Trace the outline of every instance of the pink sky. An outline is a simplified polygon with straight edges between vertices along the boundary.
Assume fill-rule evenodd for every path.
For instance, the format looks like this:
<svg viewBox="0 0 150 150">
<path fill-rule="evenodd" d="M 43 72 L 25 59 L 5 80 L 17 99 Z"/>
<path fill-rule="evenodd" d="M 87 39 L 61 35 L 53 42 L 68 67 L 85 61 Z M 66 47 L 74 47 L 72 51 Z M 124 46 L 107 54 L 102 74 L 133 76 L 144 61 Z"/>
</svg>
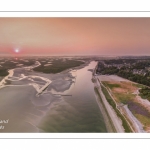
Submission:
<svg viewBox="0 0 150 150">
<path fill-rule="evenodd" d="M 13 55 L 15 50 L 15 49 L 19 49 L 19 54 L 22 55 L 85 55 L 150 55 L 150 18 L 0 18 L 0 54 Z"/>
</svg>

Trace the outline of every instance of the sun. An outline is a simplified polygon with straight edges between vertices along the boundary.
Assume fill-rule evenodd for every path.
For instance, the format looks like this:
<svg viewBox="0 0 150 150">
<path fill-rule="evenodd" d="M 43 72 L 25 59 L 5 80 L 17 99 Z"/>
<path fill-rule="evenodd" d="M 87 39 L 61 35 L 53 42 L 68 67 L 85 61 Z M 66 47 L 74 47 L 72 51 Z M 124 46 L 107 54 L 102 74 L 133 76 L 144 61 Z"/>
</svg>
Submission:
<svg viewBox="0 0 150 150">
<path fill-rule="evenodd" d="M 18 53 L 19 53 L 19 49 L 15 49 L 15 52 Z"/>
</svg>

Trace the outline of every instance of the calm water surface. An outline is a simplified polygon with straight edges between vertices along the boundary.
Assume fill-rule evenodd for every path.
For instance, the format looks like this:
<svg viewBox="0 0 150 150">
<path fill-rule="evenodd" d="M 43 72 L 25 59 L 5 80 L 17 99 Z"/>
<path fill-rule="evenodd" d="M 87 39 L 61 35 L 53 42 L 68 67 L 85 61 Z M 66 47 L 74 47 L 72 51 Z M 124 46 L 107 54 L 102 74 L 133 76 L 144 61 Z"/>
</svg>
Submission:
<svg viewBox="0 0 150 150">
<path fill-rule="evenodd" d="M 105 124 L 100 110 L 96 101 L 96 99 L 94 89 L 94 85 L 92 82 L 92 72 L 88 70 L 90 69 L 94 69 L 97 63 L 93 61 L 87 66 L 83 68 L 76 71 L 72 71 L 72 75 L 76 76 L 76 82 L 72 84 L 71 88 L 63 94 L 69 94 L 73 96 L 63 96 L 61 101 L 60 99 L 60 101 L 53 104 L 53 105 L 45 117 L 41 122 L 42 122 L 39 126 L 39 128 L 45 132 L 73 132 L 71 133 L 80 132 L 107 132 Z"/>
</svg>

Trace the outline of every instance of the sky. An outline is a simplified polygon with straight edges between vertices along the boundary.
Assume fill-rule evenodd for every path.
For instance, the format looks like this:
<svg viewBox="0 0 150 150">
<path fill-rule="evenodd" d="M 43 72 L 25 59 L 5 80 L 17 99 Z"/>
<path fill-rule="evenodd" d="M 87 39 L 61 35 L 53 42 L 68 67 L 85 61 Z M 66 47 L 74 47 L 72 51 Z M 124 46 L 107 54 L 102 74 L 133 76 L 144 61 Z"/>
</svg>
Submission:
<svg viewBox="0 0 150 150">
<path fill-rule="evenodd" d="M 0 55 L 63 55 L 123 55 L 150 55 L 150 18 L 0 18 Z"/>
</svg>

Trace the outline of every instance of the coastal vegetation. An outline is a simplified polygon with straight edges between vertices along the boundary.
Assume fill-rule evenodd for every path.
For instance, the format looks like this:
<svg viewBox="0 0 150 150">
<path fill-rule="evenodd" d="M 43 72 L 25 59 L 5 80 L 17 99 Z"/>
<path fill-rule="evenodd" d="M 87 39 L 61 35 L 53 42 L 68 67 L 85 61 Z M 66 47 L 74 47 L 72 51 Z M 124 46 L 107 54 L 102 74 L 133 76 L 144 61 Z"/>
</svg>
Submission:
<svg viewBox="0 0 150 150">
<path fill-rule="evenodd" d="M 7 76 L 9 74 L 7 70 L 8 69 L 3 68 L 0 68 L 0 76 Z"/>
<path fill-rule="evenodd" d="M 140 96 L 144 99 L 146 99 L 150 101 L 150 88 L 148 87 L 144 87 L 139 90 L 140 94 Z"/>
<path fill-rule="evenodd" d="M 8 75 L 8 71 L 9 69 L 13 69 L 22 66 L 30 66 L 34 64 L 35 64 L 36 61 L 39 61 L 41 65 L 33 69 L 35 71 L 46 73 L 58 73 L 70 68 L 77 67 L 85 63 L 86 60 L 89 60 L 89 58 L 73 59 L 72 59 L 53 57 L 47 58 L 49 57 L 28 57 L 30 58 L 26 57 L 25 58 L 19 57 L 21 58 L 1 58 L 0 61 L 0 76 L 6 76 Z"/>
<path fill-rule="evenodd" d="M 114 97 L 115 97 L 115 99 L 118 103 L 127 104 L 128 104 L 128 102 L 133 100 L 135 96 L 135 94 L 133 94 L 133 90 L 134 91 L 136 87 L 130 83 L 129 82 L 125 82 L 121 81 L 123 82 L 117 82 L 119 83 L 114 82 L 102 81 L 102 82 L 105 86 L 106 87 L 110 89 L 111 89 L 112 92 Z"/>
<path fill-rule="evenodd" d="M 98 96 L 104 110 L 110 124 L 111 128 L 113 132 L 116 132 L 116 130 L 113 124 L 112 120 L 109 115 L 109 113 L 108 113 L 106 108 L 104 104 L 101 96 L 97 88 L 95 86 L 94 90 L 95 92 Z"/>
<path fill-rule="evenodd" d="M 123 117 L 122 115 L 116 107 L 116 105 L 114 101 L 113 100 L 104 86 L 101 86 L 103 92 L 109 104 L 112 106 L 116 113 L 118 117 L 122 120 L 122 124 L 125 130 L 125 132 L 132 132 L 132 131 L 125 118 L 124 119 L 124 115 Z"/>
<path fill-rule="evenodd" d="M 7 76 L 9 74 L 8 71 L 9 69 L 13 69 L 19 67 L 16 65 L 20 65 L 20 64 L 24 66 L 29 66 L 34 64 L 36 62 L 32 59 L 29 59 L 25 58 L 27 59 L 19 58 L 21 59 L 15 58 L 4 58 L 6 59 L 1 59 L 0 62 L 0 76 Z"/>
<path fill-rule="evenodd" d="M 147 106 L 139 102 L 137 95 L 142 96 L 140 97 L 148 99 L 149 97 L 149 93 L 150 89 L 148 87 L 138 84 L 132 83 L 129 81 L 120 81 L 122 82 L 116 81 L 102 81 L 103 84 L 106 88 L 110 90 L 111 94 L 112 94 L 114 99 L 117 104 L 121 109 L 121 106 L 126 105 L 128 106 L 128 108 L 137 119 L 143 124 L 143 128 L 147 130 L 150 130 L 147 128 L 150 128 L 150 113 L 147 108 Z M 115 110 L 115 104 L 111 98 L 108 94 L 109 94 L 105 88 L 103 86 L 103 89 L 102 89 L 108 101 L 113 107 Z M 139 93 L 135 91 L 139 90 Z M 140 87 L 140 91 L 139 89 Z"/>
<path fill-rule="evenodd" d="M 33 69 L 35 71 L 46 73 L 58 73 L 71 68 L 80 66 L 81 65 L 85 63 L 82 61 L 75 60 L 65 59 L 66 60 L 62 59 L 56 59 L 52 60 L 48 65 L 47 63 L 49 62 L 44 62 L 40 61 L 41 65 Z"/>
<path fill-rule="evenodd" d="M 98 66 L 96 73 L 98 74 L 107 75 L 117 75 L 124 78 L 132 81 L 135 82 L 148 86 L 150 86 L 150 60 L 148 59 L 115 59 L 113 60 L 107 60 L 99 61 Z"/>
</svg>

